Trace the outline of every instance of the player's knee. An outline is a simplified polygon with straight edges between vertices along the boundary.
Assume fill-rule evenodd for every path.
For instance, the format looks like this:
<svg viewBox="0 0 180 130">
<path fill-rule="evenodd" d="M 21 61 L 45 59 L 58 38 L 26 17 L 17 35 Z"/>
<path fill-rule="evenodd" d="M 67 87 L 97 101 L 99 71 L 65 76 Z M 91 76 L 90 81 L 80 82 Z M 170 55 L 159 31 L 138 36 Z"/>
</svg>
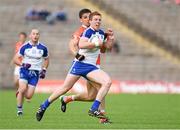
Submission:
<svg viewBox="0 0 180 130">
<path fill-rule="evenodd" d="M 104 84 L 104 86 L 108 87 L 106 88 L 110 88 L 110 87 L 112 83 L 112 80 L 109 78 L 105 80 L 103 84 Z"/>
<path fill-rule="evenodd" d="M 32 97 L 32 95 L 26 95 L 26 99 L 30 100 Z"/>
<path fill-rule="evenodd" d="M 95 94 L 89 94 L 87 98 L 88 98 L 89 101 L 91 101 L 95 100 L 96 96 Z"/>
<path fill-rule="evenodd" d="M 25 94 L 26 90 L 26 88 L 23 88 L 19 87 L 18 90 L 19 93 Z"/>
</svg>

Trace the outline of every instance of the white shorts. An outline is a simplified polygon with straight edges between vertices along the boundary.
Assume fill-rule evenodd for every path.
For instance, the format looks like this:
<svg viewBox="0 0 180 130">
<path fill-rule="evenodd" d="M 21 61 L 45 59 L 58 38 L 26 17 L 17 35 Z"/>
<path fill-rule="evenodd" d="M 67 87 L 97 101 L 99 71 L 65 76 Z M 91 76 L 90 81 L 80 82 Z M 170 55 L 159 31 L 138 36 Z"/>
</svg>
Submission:
<svg viewBox="0 0 180 130">
<path fill-rule="evenodd" d="M 14 70 L 14 75 L 15 75 L 19 76 L 20 74 L 20 66 L 16 66 Z"/>
</svg>

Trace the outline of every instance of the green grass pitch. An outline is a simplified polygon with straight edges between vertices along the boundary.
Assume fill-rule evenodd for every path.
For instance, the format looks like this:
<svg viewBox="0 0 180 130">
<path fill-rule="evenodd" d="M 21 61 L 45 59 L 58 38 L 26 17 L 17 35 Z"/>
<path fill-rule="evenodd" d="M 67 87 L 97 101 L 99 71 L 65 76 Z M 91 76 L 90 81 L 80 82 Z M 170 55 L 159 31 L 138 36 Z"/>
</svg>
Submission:
<svg viewBox="0 0 180 130">
<path fill-rule="evenodd" d="M 113 123 L 111 124 L 99 124 L 98 119 L 88 116 L 87 112 L 90 107 L 92 103 L 88 102 L 75 102 L 68 104 L 66 113 L 62 113 L 60 109 L 60 104 L 59 100 L 55 101 L 49 108 L 46 112 L 41 122 L 37 122 L 35 118 L 35 114 L 40 104 L 47 98 L 48 98 L 49 94 L 35 94 L 30 103 L 25 101 L 24 106 L 24 115 L 21 117 L 17 117 L 16 112 L 16 104 L 15 91 L 0 90 L 0 129 L 13 129 L 11 128 L 18 129 L 78 129 L 156 129 L 180 129 L 180 95 L 176 94 L 125 94 L 111 95 L 107 95 L 106 100 L 106 111 Z"/>
</svg>

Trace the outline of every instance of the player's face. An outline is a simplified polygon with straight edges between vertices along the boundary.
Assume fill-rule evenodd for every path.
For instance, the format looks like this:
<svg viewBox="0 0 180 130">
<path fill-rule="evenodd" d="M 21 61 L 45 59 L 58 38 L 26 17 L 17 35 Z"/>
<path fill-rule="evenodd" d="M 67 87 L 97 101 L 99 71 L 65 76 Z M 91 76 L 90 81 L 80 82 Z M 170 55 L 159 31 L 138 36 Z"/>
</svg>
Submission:
<svg viewBox="0 0 180 130">
<path fill-rule="evenodd" d="M 26 36 L 22 34 L 20 34 L 19 37 L 19 41 L 23 43 L 26 41 Z"/>
<path fill-rule="evenodd" d="M 92 20 L 90 20 L 90 25 L 93 29 L 98 30 L 100 28 L 101 22 L 101 16 L 97 15 L 96 15 L 92 17 Z"/>
<path fill-rule="evenodd" d="M 31 40 L 33 43 L 37 43 L 39 39 L 40 35 L 38 30 L 34 29 L 33 31 L 32 29 L 30 36 Z"/>
<path fill-rule="evenodd" d="M 90 25 L 89 21 L 89 17 L 90 13 L 85 13 L 81 16 L 83 17 L 79 20 L 82 22 L 83 26 L 84 25 L 88 27 Z"/>
</svg>

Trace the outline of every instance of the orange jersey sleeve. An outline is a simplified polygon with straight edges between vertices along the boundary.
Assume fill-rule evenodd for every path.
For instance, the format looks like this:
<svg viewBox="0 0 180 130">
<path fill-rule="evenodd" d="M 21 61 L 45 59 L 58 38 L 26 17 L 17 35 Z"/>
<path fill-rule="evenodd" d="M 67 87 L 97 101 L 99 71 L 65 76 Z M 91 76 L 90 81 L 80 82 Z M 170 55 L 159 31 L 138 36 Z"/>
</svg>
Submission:
<svg viewBox="0 0 180 130">
<path fill-rule="evenodd" d="M 15 45 L 15 54 L 18 53 L 18 52 L 23 44 L 22 42 L 17 42 Z M 21 62 L 22 60 L 22 58 L 18 58 L 20 59 Z"/>
<path fill-rule="evenodd" d="M 23 44 L 22 42 L 17 42 L 15 46 L 15 55 L 17 53 Z"/>
<path fill-rule="evenodd" d="M 76 38 L 80 39 L 80 37 L 86 28 L 87 27 L 82 26 L 74 32 L 73 37 L 78 37 Z"/>
</svg>

